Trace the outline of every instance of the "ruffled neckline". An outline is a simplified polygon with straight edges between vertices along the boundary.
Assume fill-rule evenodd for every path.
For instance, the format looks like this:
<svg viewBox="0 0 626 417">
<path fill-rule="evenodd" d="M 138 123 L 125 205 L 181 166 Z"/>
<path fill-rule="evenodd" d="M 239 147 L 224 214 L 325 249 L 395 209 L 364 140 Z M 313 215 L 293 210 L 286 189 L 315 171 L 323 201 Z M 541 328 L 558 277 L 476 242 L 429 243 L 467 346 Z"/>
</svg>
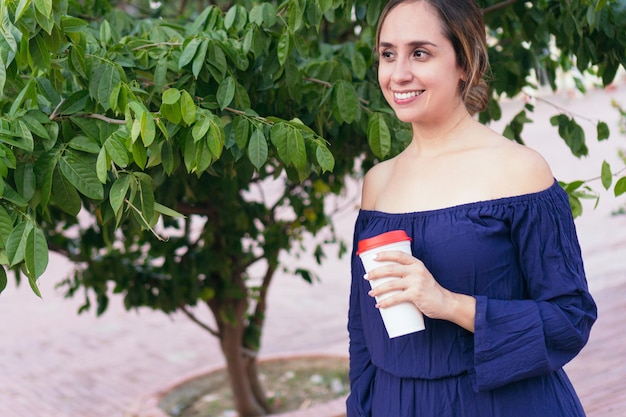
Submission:
<svg viewBox="0 0 626 417">
<path fill-rule="evenodd" d="M 370 209 L 360 209 L 359 213 L 368 216 L 396 217 L 397 216 L 421 216 L 435 214 L 442 214 L 455 211 L 494 206 L 517 204 L 529 201 L 535 201 L 552 195 L 563 190 L 557 180 L 555 179 L 552 185 L 543 190 L 535 192 L 517 195 L 464 203 L 446 207 L 425 210 L 404 212 L 392 212 Z"/>
</svg>

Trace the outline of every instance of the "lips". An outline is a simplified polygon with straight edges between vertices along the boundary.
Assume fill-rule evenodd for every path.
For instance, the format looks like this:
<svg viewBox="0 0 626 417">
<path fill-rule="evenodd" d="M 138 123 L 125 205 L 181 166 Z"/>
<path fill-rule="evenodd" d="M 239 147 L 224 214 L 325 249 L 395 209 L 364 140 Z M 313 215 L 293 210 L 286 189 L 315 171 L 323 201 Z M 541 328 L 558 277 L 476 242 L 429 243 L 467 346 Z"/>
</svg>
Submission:
<svg viewBox="0 0 626 417">
<path fill-rule="evenodd" d="M 407 100 L 418 96 L 422 94 L 426 90 L 416 90 L 418 91 L 400 92 L 394 92 L 394 98 L 397 100 Z"/>
</svg>

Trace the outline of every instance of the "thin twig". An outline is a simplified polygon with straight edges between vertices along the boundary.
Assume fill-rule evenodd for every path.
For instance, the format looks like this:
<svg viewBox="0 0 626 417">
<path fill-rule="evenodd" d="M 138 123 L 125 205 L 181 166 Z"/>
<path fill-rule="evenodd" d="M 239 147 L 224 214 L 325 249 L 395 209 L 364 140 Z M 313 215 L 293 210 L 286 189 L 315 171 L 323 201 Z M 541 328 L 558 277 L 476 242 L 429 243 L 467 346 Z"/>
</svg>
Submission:
<svg viewBox="0 0 626 417">
<path fill-rule="evenodd" d="M 65 99 L 62 99 L 57 105 L 50 116 L 49 115 L 49 120 L 53 121 L 57 116 L 59 114 L 57 113 L 62 104 L 65 102 Z"/>
<path fill-rule="evenodd" d="M 517 2 L 519 0 L 508 0 L 492 5 L 483 9 L 482 8 L 482 13 L 485 14 L 501 9 L 510 5 Z"/>
<path fill-rule="evenodd" d="M 124 125 L 127 122 L 124 120 L 110 118 L 99 114 L 76 114 L 78 115 L 73 115 L 75 116 L 85 118 L 89 118 L 96 119 L 112 124 Z"/>
<path fill-rule="evenodd" d="M 139 46 L 136 47 L 131 50 L 135 51 L 159 46 L 180 46 L 184 43 L 178 42 L 160 42 L 158 43 L 154 43 L 146 44 Z"/>
<path fill-rule="evenodd" d="M 180 309 L 189 319 L 216 337 L 219 338 L 219 332 L 198 319 L 193 313 L 188 310 L 186 306 L 181 306 Z"/>
<path fill-rule="evenodd" d="M 544 103 L 555 108 L 556 109 L 573 117 L 580 119 L 585 120 L 595 125 L 599 122 L 599 120 L 595 120 L 580 114 L 571 111 L 564 107 L 560 106 L 545 99 L 540 97 L 536 97 L 531 95 L 527 93 L 524 93 L 528 98 L 536 100 Z"/>
<path fill-rule="evenodd" d="M 329 82 L 311 77 L 304 77 L 303 80 L 322 85 L 328 88 L 332 88 L 333 84 Z M 360 97 L 358 99 L 361 103 L 365 105 L 369 105 L 369 101 L 366 100 Z"/>
<path fill-rule="evenodd" d="M 160 236 L 149 223 L 146 219 L 141 211 L 131 203 L 128 199 L 124 199 L 124 200 L 128 205 L 130 207 L 135 211 L 144 222 L 146 225 L 149 231 L 160 241 L 165 242 L 169 240 Z"/>
</svg>

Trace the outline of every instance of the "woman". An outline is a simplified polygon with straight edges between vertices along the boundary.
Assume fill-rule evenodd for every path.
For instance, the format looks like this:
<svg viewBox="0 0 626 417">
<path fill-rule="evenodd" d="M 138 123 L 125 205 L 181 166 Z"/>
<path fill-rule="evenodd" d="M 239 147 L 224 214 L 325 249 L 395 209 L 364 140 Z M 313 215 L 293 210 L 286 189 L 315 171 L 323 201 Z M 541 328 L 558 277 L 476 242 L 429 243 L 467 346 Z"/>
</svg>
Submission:
<svg viewBox="0 0 626 417">
<path fill-rule="evenodd" d="M 543 158 L 534 151 L 510 141 L 476 121 L 472 115 L 486 106 L 489 93 L 482 78 L 488 68 L 484 25 L 480 10 L 470 0 L 398 0 L 389 2 L 381 16 L 377 33 L 378 75 L 382 92 L 399 119 L 412 124 L 413 138 L 409 146 L 395 158 L 379 163 L 368 172 L 363 183 L 362 204 L 355 228 L 355 242 L 392 230 L 403 229 L 412 237 L 412 256 L 398 251 L 385 251 L 376 260 L 394 262 L 365 274 L 361 261 L 353 251 L 349 321 L 351 393 L 347 401 L 347 417 L 433 417 L 437 416 L 568 417 L 585 416 L 579 400 L 562 367 L 585 346 L 597 309 L 588 291 L 580 251 L 567 196 L 559 186 Z M 391 339 L 387 335 L 378 310 L 408 300 L 425 314 L 426 330 Z M 371 289 L 369 281 L 389 276 L 402 278 Z M 402 291 L 377 304 L 374 298 L 394 289 Z"/>
</svg>

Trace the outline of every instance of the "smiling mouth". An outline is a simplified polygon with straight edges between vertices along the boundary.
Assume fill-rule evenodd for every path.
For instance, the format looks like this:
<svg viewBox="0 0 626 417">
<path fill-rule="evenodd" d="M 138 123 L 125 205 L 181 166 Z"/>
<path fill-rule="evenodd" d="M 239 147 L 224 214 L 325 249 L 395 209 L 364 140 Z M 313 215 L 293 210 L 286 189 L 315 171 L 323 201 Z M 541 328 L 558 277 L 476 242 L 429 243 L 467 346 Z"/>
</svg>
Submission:
<svg viewBox="0 0 626 417">
<path fill-rule="evenodd" d="M 424 93 L 425 90 L 418 90 L 420 91 L 402 92 L 395 92 L 394 94 L 394 98 L 398 100 L 405 100 L 413 98 L 418 96 Z"/>
</svg>

